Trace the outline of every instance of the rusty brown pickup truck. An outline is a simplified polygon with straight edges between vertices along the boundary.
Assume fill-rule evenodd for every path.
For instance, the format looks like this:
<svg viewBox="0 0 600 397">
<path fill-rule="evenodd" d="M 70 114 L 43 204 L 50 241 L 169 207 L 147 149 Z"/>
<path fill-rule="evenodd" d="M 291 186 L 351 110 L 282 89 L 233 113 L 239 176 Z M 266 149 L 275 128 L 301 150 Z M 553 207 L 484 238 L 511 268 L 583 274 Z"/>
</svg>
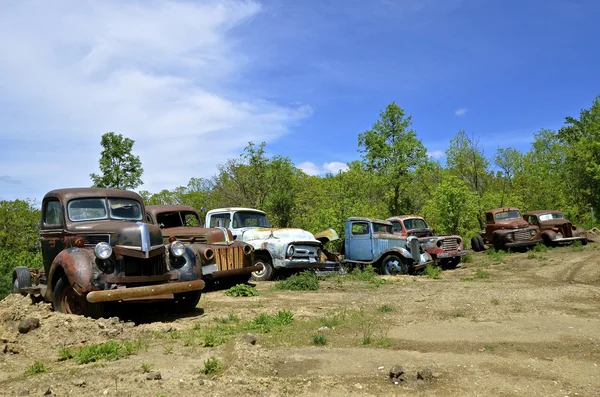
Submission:
<svg viewBox="0 0 600 397">
<path fill-rule="evenodd" d="M 142 199 L 137 193 L 115 189 L 99 188 L 72 188 L 54 190 L 46 194 L 42 201 L 41 218 L 41 244 L 43 259 L 43 269 L 38 271 L 19 266 L 13 270 L 12 285 L 13 293 L 36 295 L 53 304 L 56 311 L 81 315 L 101 316 L 104 302 L 165 297 L 174 298 L 180 310 L 192 310 L 198 303 L 205 282 L 200 278 L 201 270 L 194 254 L 182 242 L 175 240 L 165 246 L 159 227 L 143 222 L 145 211 Z"/>
<path fill-rule="evenodd" d="M 487 211 L 486 216 L 486 227 L 484 232 L 479 236 L 472 236 L 471 243 L 473 251 L 484 251 L 489 244 L 496 250 L 502 250 L 532 246 L 542 242 L 539 231 L 539 227 L 531 224 L 524 220 L 519 209 L 512 207 L 506 207 L 504 208 L 498 208 Z"/>
<path fill-rule="evenodd" d="M 262 270 L 262 265 L 254 263 L 254 249 L 251 245 L 241 241 L 234 240 L 232 232 L 222 227 L 212 228 L 201 227 L 201 218 L 194 207 L 181 205 L 151 205 L 146 207 L 146 222 L 157 225 L 161 230 L 165 243 L 174 239 L 183 242 L 193 250 L 201 263 L 202 275 L 205 280 L 226 280 L 232 282 L 247 282 L 253 272 Z"/>
<path fill-rule="evenodd" d="M 537 211 L 528 211 L 523 217 L 527 222 L 540 228 L 542 239 L 545 245 L 550 246 L 571 243 L 575 241 L 580 241 L 584 246 L 588 241 L 588 237 L 584 227 L 573 225 L 565 216 L 562 212 L 554 210 L 539 210 Z"/>
</svg>

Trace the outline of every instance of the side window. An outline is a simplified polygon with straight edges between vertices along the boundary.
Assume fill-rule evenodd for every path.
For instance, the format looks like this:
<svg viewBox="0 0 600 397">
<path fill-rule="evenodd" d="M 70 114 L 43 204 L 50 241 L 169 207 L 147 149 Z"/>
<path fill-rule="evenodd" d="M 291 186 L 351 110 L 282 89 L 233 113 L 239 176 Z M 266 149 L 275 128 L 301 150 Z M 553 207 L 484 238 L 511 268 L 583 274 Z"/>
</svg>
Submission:
<svg viewBox="0 0 600 397">
<path fill-rule="evenodd" d="M 49 226 L 60 226 L 63 224 L 62 217 L 62 210 L 60 202 L 57 200 L 52 200 L 46 202 L 44 206 L 44 225 Z"/>
<path fill-rule="evenodd" d="M 402 232 L 402 226 L 400 222 L 394 221 L 396 222 L 392 222 L 393 231 L 396 232 Z"/>
<path fill-rule="evenodd" d="M 539 225 L 539 224 L 538 220 L 536 216 L 529 216 L 528 224 L 529 223 L 535 225 Z"/>
<path fill-rule="evenodd" d="M 492 215 L 492 213 L 486 213 L 486 223 L 494 223 L 493 213 Z"/>
<path fill-rule="evenodd" d="M 229 228 L 230 224 L 230 214 L 228 213 L 222 213 L 220 214 L 212 214 L 210 218 L 210 223 L 209 227 L 213 228 L 216 227 L 221 226 L 227 228 Z"/>
<path fill-rule="evenodd" d="M 189 214 L 185 214 L 184 219 L 185 226 L 192 227 L 196 227 L 200 226 L 199 220 L 197 216 L 194 214 L 187 213 Z"/>
<path fill-rule="evenodd" d="M 351 231 L 353 235 L 364 235 L 369 233 L 368 227 L 368 223 L 364 223 L 360 222 L 362 223 L 353 223 L 351 227 Z"/>
</svg>

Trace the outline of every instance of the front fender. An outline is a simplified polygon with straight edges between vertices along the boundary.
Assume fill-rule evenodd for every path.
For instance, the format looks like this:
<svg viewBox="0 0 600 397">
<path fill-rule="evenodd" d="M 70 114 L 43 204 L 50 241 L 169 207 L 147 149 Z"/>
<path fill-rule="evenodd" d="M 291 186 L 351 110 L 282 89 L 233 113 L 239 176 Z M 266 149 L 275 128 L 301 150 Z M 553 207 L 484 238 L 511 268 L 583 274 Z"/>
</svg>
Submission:
<svg viewBox="0 0 600 397">
<path fill-rule="evenodd" d="M 406 249 L 402 247 L 394 247 L 392 248 L 391 248 L 382 255 L 381 258 L 382 258 L 391 253 L 398 254 L 402 255 L 403 257 L 412 261 L 414 260 L 412 257 L 411 253 Z"/>
<path fill-rule="evenodd" d="M 198 279 L 201 272 L 202 261 L 199 254 L 198 256 L 191 247 L 187 246 L 183 256 L 179 257 L 174 257 L 168 249 L 168 262 L 170 271 L 179 274 L 179 281 L 189 281 Z"/>
<path fill-rule="evenodd" d="M 543 238 L 547 238 L 550 241 L 552 241 L 556 239 L 557 235 L 557 233 L 551 230 L 546 230 L 542 232 L 541 235 Z"/>
<path fill-rule="evenodd" d="M 52 287 L 51 290 L 53 290 L 63 271 L 70 284 L 78 294 L 83 294 L 92 290 L 92 280 L 94 272 L 98 270 L 96 266 L 96 258 L 94 254 L 91 250 L 74 247 L 61 251 L 55 258 L 50 267 L 48 279 L 48 285 Z"/>
</svg>

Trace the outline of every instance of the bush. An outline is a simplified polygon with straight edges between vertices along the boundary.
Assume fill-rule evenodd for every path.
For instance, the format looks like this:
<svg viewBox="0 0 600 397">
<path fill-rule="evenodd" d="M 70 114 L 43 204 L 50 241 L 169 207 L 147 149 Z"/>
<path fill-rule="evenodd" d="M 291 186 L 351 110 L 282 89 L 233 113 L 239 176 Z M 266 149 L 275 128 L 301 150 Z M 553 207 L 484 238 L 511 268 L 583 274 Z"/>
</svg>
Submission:
<svg viewBox="0 0 600 397">
<path fill-rule="evenodd" d="M 428 264 L 425 269 L 425 273 L 429 279 L 442 279 L 441 271 L 439 267 L 433 264 Z"/>
<path fill-rule="evenodd" d="M 27 375 L 32 375 L 46 372 L 48 369 L 44 363 L 40 361 L 35 361 L 33 364 L 27 367 L 26 372 Z"/>
<path fill-rule="evenodd" d="M 202 370 L 202 372 L 206 375 L 208 375 L 216 373 L 222 368 L 222 364 L 221 362 L 218 358 L 212 357 L 204 361 L 204 366 Z"/>
<path fill-rule="evenodd" d="M 255 296 L 259 295 L 258 291 L 252 286 L 245 284 L 239 284 L 232 287 L 224 293 L 228 296 L 236 297 L 245 296 Z"/>
<path fill-rule="evenodd" d="M 536 244 L 532 249 L 533 252 L 547 252 L 549 249 L 546 245 L 542 244 Z"/>
<path fill-rule="evenodd" d="M 322 334 L 315 334 L 317 335 L 313 335 L 312 341 L 314 345 L 321 346 L 326 344 L 327 342 L 326 336 Z"/>
<path fill-rule="evenodd" d="M 313 272 L 309 271 L 305 271 L 299 274 L 295 274 L 286 279 L 279 282 L 275 285 L 275 288 L 280 290 L 301 291 L 313 291 L 318 290 L 320 286 L 318 276 Z"/>
</svg>

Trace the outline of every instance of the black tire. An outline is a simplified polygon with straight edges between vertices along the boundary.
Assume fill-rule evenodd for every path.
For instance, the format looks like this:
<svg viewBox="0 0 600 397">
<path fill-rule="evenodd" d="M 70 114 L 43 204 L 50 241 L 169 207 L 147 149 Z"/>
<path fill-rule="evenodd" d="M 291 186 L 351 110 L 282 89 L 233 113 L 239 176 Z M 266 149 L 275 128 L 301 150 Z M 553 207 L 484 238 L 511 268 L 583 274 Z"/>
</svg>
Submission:
<svg viewBox="0 0 600 397">
<path fill-rule="evenodd" d="M 252 274 L 252 279 L 256 281 L 268 281 L 273 279 L 275 272 L 270 259 L 262 257 L 255 260 L 255 265 L 263 265 L 263 270 L 254 272 Z"/>
<path fill-rule="evenodd" d="M 442 269 L 448 270 L 455 269 L 461 261 L 461 257 L 460 256 L 456 256 L 456 257 L 451 258 L 442 262 L 441 265 L 442 265 Z"/>
<path fill-rule="evenodd" d="M 476 236 L 480 249 L 480 251 L 485 251 L 486 248 L 485 243 L 482 237 L 483 236 Z"/>
<path fill-rule="evenodd" d="M 500 251 L 505 249 L 504 244 L 500 238 L 496 236 L 495 236 L 492 243 L 493 243 L 493 246 L 496 251 Z"/>
<path fill-rule="evenodd" d="M 588 238 L 583 238 L 585 239 L 580 240 L 582 245 L 587 245 L 588 243 Z"/>
<path fill-rule="evenodd" d="M 387 275 L 408 274 L 408 266 L 404 260 L 397 255 L 393 254 L 388 254 L 383 260 L 381 264 L 381 274 Z"/>
<path fill-rule="evenodd" d="M 484 242 L 483 241 L 480 236 L 475 236 L 471 238 L 471 248 L 476 252 L 480 252 L 484 250 L 482 242 Z"/>
<path fill-rule="evenodd" d="M 546 234 L 542 234 L 542 238 L 543 242 L 546 247 L 552 247 L 554 245 L 552 241 L 548 235 Z"/>
<path fill-rule="evenodd" d="M 20 291 L 21 288 L 30 287 L 32 286 L 31 278 L 31 273 L 27 267 L 20 266 L 13 269 L 12 282 L 11 292 L 14 294 L 19 293 L 25 296 L 28 295 Z"/>
<path fill-rule="evenodd" d="M 85 316 L 96 318 L 102 317 L 104 312 L 104 303 L 98 303 L 94 304 L 87 302 L 86 297 L 78 294 L 71 286 L 67 277 L 63 275 L 56 284 L 53 291 L 53 302 L 54 310 L 61 313 Z"/>
<path fill-rule="evenodd" d="M 189 312 L 194 310 L 197 306 L 201 297 L 201 292 L 199 289 L 198 291 L 194 291 L 182 293 L 174 294 L 175 301 L 176 305 L 176 310 L 181 313 Z"/>
</svg>

